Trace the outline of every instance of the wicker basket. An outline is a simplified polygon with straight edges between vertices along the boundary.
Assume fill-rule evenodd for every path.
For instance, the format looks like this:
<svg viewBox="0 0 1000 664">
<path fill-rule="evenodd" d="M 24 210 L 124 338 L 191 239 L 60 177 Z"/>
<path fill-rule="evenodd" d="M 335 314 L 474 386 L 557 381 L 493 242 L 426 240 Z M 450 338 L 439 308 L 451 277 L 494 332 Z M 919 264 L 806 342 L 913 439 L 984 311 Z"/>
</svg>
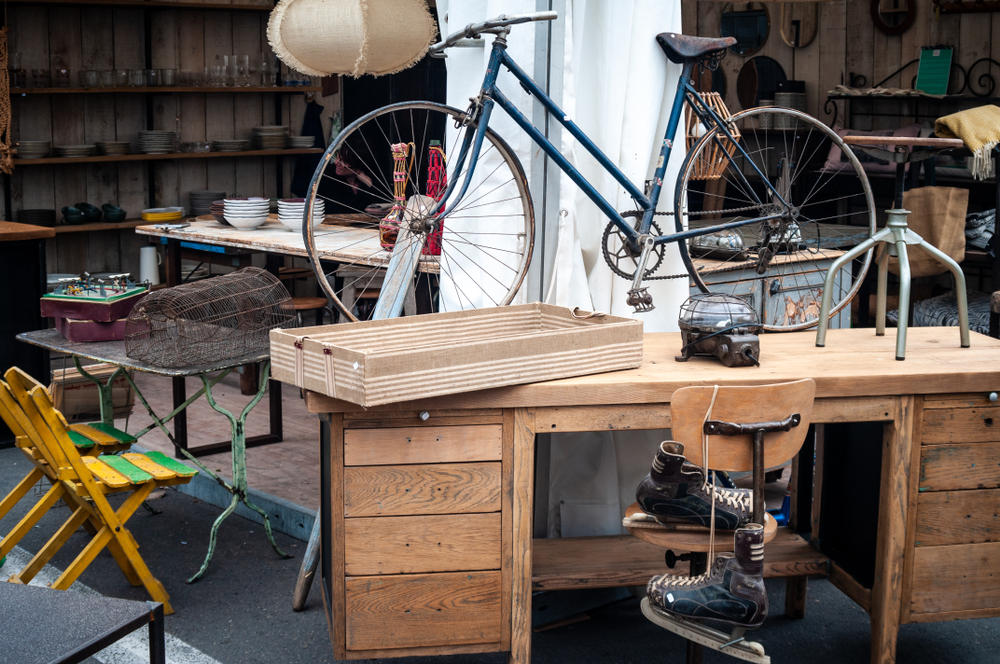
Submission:
<svg viewBox="0 0 1000 664">
<path fill-rule="evenodd" d="M 736 144 L 728 139 L 724 138 L 711 144 L 700 154 L 695 162 L 691 178 L 693 180 L 717 180 L 721 178 L 729 162 L 729 157 L 735 152 Z M 686 146 L 689 152 L 706 132 L 698 116 L 692 110 L 690 103 L 698 104 L 696 100 L 689 99 L 686 117 Z M 732 116 L 719 93 L 713 92 L 699 93 L 706 105 L 722 120 L 728 122 Z M 740 136 L 739 130 L 735 125 L 729 124 L 728 128 L 733 137 L 738 140 Z"/>
</svg>

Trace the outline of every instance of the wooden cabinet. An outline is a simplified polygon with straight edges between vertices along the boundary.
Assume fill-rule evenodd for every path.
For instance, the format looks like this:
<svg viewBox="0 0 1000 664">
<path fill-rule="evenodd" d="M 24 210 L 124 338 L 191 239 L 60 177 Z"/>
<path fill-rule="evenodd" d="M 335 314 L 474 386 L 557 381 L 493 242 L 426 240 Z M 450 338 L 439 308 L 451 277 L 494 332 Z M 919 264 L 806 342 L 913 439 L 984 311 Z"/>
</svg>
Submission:
<svg viewBox="0 0 1000 664">
<path fill-rule="evenodd" d="M 340 491 L 332 491 L 331 565 L 342 574 L 325 579 L 333 605 L 344 607 L 331 616 L 337 658 L 346 659 L 509 650 L 510 635 L 510 529 L 511 496 L 509 471 L 504 465 L 504 428 L 500 411 L 483 416 L 452 418 L 433 415 L 423 422 L 417 414 L 387 414 L 379 421 L 345 416 L 342 427 L 333 429 L 331 463 L 336 463 Z"/>
<path fill-rule="evenodd" d="M 906 587 L 911 590 L 903 600 L 909 623 L 999 614 L 1000 601 L 1000 472 L 1000 403 L 991 402 L 984 393 L 950 395 L 925 399 L 919 422 L 919 463 L 911 498 L 913 528 L 907 552 L 909 557 Z"/>
</svg>

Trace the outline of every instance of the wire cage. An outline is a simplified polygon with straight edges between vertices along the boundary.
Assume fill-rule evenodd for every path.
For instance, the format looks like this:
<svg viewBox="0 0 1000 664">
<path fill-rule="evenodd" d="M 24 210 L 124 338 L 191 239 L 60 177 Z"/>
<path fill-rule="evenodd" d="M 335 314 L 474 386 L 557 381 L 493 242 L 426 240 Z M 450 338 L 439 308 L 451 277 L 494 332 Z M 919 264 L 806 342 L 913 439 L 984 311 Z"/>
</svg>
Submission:
<svg viewBox="0 0 1000 664">
<path fill-rule="evenodd" d="M 691 180 L 717 180 L 721 178 L 729 162 L 728 158 L 735 152 L 736 143 L 726 138 L 721 138 L 698 156 L 691 175 Z M 701 92 L 700 96 L 708 107 L 723 121 L 734 138 L 738 141 L 741 135 L 736 125 L 728 123 L 732 115 L 718 92 Z M 686 110 L 686 147 L 689 152 L 706 131 L 697 114 L 688 106 Z M 703 113 L 702 104 L 690 97 L 688 103 L 698 106 L 698 110 Z"/>
<path fill-rule="evenodd" d="M 134 307 L 126 322 L 124 343 L 127 357 L 158 366 L 175 368 L 200 366 L 267 351 L 269 344 L 269 330 L 279 327 L 296 327 L 297 320 L 291 297 L 284 285 L 272 274 L 260 268 L 248 267 L 223 275 L 152 292 Z"/>
<path fill-rule="evenodd" d="M 683 344 L 678 361 L 684 361 L 695 355 L 706 355 L 715 357 L 727 366 L 743 366 L 759 364 L 759 346 L 758 335 L 762 328 L 759 315 L 744 298 L 722 293 L 699 293 L 690 297 L 681 305 L 678 322 Z"/>
</svg>

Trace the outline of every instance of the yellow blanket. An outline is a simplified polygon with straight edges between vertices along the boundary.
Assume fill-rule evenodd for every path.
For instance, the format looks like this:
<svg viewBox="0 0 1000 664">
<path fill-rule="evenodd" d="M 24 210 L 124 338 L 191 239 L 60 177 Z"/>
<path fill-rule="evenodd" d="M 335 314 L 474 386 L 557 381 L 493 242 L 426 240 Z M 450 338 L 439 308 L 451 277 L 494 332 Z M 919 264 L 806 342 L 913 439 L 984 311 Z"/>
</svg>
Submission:
<svg viewBox="0 0 1000 664">
<path fill-rule="evenodd" d="M 940 137 L 963 139 L 967 148 L 973 153 L 969 166 L 972 175 L 977 179 L 987 179 L 994 176 L 994 163 L 991 152 L 1000 140 L 1000 107 L 993 105 L 985 105 L 938 118 L 935 123 L 935 134 Z"/>
</svg>

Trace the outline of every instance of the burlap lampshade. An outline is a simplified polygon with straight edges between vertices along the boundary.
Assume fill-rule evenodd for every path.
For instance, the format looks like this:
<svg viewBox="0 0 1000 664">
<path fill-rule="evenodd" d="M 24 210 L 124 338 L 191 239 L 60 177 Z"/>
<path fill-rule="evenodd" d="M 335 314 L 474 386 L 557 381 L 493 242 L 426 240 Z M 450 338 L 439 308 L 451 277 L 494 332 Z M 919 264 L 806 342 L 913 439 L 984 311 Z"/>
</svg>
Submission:
<svg viewBox="0 0 1000 664">
<path fill-rule="evenodd" d="M 281 0 L 270 15 L 267 36 L 271 46 L 282 62 L 296 71 L 315 76 L 342 74 L 356 77 L 366 74 L 379 75 L 393 73 L 409 67 L 422 57 L 435 36 L 435 25 L 424 0 Z"/>
</svg>

